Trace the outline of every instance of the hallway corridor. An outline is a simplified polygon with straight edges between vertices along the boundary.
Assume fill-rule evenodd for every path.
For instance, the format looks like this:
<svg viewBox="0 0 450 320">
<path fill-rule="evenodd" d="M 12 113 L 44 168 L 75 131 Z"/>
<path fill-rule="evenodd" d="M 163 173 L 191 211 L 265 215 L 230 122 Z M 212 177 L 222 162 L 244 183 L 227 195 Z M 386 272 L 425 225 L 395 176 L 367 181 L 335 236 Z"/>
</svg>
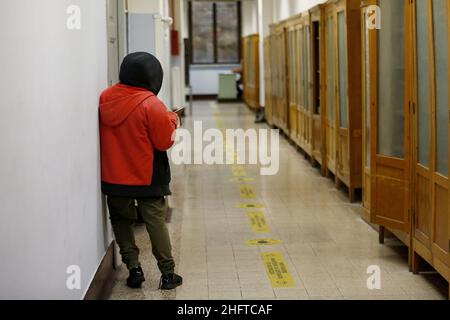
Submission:
<svg viewBox="0 0 450 320">
<path fill-rule="evenodd" d="M 159 275 L 144 226 L 137 226 L 137 243 L 141 250 L 141 259 L 147 280 L 139 290 L 131 290 L 125 286 L 126 268 L 122 265 L 110 299 L 327 299 L 446 299 L 447 283 L 436 274 L 414 275 L 408 271 L 406 246 L 393 238 L 388 238 L 385 245 L 378 244 L 378 232 L 360 218 L 360 203 L 350 204 L 345 193 L 335 188 L 332 180 L 322 177 L 286 139 L 280 138 L 280 172 L 273 176 L 261 176 L 258 166 L 243 166 L 243 170 L 232 166 L 206 165 L 172 166 L 172 197 L 170 201 L 172 211 L 168 219 L 173 248 L 178 271 L 184 278 L 184 285 L 173 292 L 163 292 L 158 289 Z M 254 115 L 243 104 L 218 104 L 211 102 L 197 102 L 194 108 L 194 120 L 203 121 L 203 128 L 217 128 L 222 121 L 227 128 L 267 128 L 267 125 L 254 125 Z M 371 290 L 367 288 L 368 266 L 379 266 L 381 271 L 381 290 Z M 247 242 L 259 239 L 276 239 L 273 245 L 252 246 Z M 184 127 L 193 129 L 193 118 L 187 118 Z M 262 208 L 241 208 L 243 204 L 252 204 Z M 272 267 L 276 270 L 272 278 L 267 272 Z M 282 279 L 277 282 L 277 271 Z"/>
</svg>

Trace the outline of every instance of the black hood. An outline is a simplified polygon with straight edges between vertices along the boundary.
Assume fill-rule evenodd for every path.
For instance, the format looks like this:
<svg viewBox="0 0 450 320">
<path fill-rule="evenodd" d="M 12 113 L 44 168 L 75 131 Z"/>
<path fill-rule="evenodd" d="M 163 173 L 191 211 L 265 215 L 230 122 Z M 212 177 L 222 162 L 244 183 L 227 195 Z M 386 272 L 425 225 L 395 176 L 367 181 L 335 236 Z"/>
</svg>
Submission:
<svg viewBox="0 0 450 320">
<path fill-rule="evenodd" d="M 138 52 L 127 55 L 124 59 L 121 66 L 119 78 L 121 83 L 127 85 L 147 89 L 157 96 L 161 89 L 163 80 L 163 69 L 158 59 L 150 53 L 141 52 Z"/>
</svg>

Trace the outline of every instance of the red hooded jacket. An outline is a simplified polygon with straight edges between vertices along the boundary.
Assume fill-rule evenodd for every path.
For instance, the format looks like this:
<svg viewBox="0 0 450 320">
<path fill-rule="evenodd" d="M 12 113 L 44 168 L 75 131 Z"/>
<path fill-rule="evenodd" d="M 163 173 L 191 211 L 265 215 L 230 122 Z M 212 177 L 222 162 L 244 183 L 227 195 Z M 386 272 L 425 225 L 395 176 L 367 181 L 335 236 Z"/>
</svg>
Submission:
<svg viewBox="0 0 450 320">
<path fill-rule="evenodd" d="M 118 84 L 102 92 L 100 100 L 100 122 L 102 178 L 102 182 L 113 185 L 130 186 L 148 186 L 152 185 L 155 151 L 167 151 L 174 143 L 172 137 L 177 127 L 177 114 L 168 111 L 164 104 L 151 92 L 145 89 L 129 86 L 122 84 Z"/>
</svg>

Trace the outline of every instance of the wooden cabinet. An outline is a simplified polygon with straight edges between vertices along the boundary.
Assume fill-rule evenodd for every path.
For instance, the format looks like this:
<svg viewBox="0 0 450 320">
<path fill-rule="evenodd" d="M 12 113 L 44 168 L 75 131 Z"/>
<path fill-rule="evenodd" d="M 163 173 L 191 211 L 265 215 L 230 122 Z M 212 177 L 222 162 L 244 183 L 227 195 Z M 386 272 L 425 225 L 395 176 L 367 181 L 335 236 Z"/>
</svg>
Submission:
<svg viewBox="0 0 450 320">
<path fill-rule="evenodd" d="M 337 185 L 343 183 L 348 187 L 350 200 L 355 201 L 355 190 L 362 188 L 362 126 L 361 71 L 361 25 L 360 0 L 341 0 L 328 2 L 325 7 L 325 68 L 326 72 L 325 125 L 327 170 L 335 175 Z"/>
<path fill-rule="evenodd" d="M 299 78 L 297 87 L 298 133 L 298 141 L 300 146 L 307 155 L 312 156 L 312 96 L 312 89 L 311 38 L 311 26 L 309 13 L 303 13 L 299 21 L 300 23 L 297 29 L 297 41 L 298 45 L 297 54 L 297 58 L 299 62 L 299 66 L 297 67 Z"/>
<path fill-rule="evenodd" d="M 299 56 L 301 44 L 300 46 L 298 35 L 301 29 L 299 16 L 291 18 L 283 23 L 286 31 L 286 43 L 287 53 L 286 57 L 287 61 L 287 81 L 289 96 L 289 137 L 298 145 L 300 145 L 299 134 L 300 127 L 299 116 L 299 84 L 302 80 L 302 76 L 300 71 L 302 66 L 301 61 L 301 57 Z"/>
<path fill-rule="evenodd" d="M 413 106 L 410 114 L 412 153 L 412 206 L 414 219 L 413 224 L 413 271 L 419 271 L 419 257 L 423 258 L 446 278 L 450 282 L 450 260 L 449 247 L 450 243 L 449 222 L 449 131 L 449 69 L 448 65 L 449 55 L 448 47 L 449 33 L 449 12 L 450 0 L 413 0 L 411 5 L 410 12 L 413 36 L 411 40 L 413 49 L 410 55 L 412 63 L 412 76 L 410 104 Z"/>
<path fill-rule="evenodd" d="M 289 134 L 289 114 L 288 110 L 289 104 L 288 98 L 289 96 L 287 84 L 287 68 L 286 31 L 282 22 L 277 24 L 271 25 L 271 41 L 272 53 L 271 57 L 273 58 L 272 71 L 274 78 L 272 94 L 273 96 L 273 110 L 272 115 L 273 125 L 279 128 L 287 134 Z"/>
<path fill-rule="evenodd" d="M 370 137 L 370 143 L 365 148 L 364 204 L 372 222 L 393 231 L 410 247 L 410 258 L 412 270 L 418 273 L 421 259 L 425 260 L 450 281 L 450 258 L 449 251 L 450 229 L 449 181 L 448 177 L 449 155 L 449 70 L 448 66 L 449 20 L 450 0 L 380 0 L 375 1 L 363 1 L 362 17 L 371 17 L 378 9 L 370 5 L 378 5 L 382 17 L 380 29 L 365 29 L 362 35 L 363 101 L 365 113 L 364 134 Z"/>
<path fill-rule="evenodd" d="M 337 185 L 343 183 L 348 187 L 350 200 L 353 201 L 355 197 L 355 190 L 362 188 L 362 105 L 361 62 L 361 29 L 360 0 L 333 0 L 322 5 L 316 6 L 308 12 L 303 13 L 271 26 L 271 58 L 275 60 L 271 67 L 272 79 L 278 85 L 272 86 L 272 121 L 275 126 L 283 130 L 314 162 L 320 163 L 323 174 L 333 173 Z"/>
<path fill-rule="evenodd" d="M 331 0 L 326 3 L 273 26 L 267 42 L 266 52 L 271 52 L 266 64 L 270 62 L 267 96 L 271 96 L 271 120 L 275 125 L 289 133 L 291 138 L 317 162 L 321 164 L 323 173 L 334 174 L 337 185 L 344 183 L 349 189 L 350 200 L 354 200 L 354 190 L 363 187 L 364 216 L 380 226 L 380 241 L 383 241 L 385 228 L 393 233 L 409 247 L 411 271 L 420 272 L 420 260 L 425 260 L 450 281 L 450 236 L 449 139 L 450 89 L 449 84 L 450 0 Z"/>
<path fill-rule="evenodd" d="M 314 69 L 313 60 L 313 46 L 311 22 L 309 11 L 292 17 L 280 23 L 277 29 L 284 29 L 284 42 L 278 42 L 281 46 L 279 50 L 285 58 L 285 66 L 278 62 L 278 68 L 280 73 L 286 72 L 285 77 L 286 84 L 285 91 L 287 99 L 279 103 L 279 114 L 283 115 L 279 120 L 277 126 L 283 129 L 288 128 L 284 131 L 289 134 L 290 139 L 296 143 L 305 153 L 311 157 L 313 156 L 313 117 L 314 109 L 320 115 L 320 105 L 313 109 L 314 101 L 314 72 L 319 70 Z M 320 155 L 322 154 L 321 135 L 316 141 L 317 149 Z M 320 85 L 318 85 L 317 92 L 320 93 Z M 318 160 L 322 163 L 321 155 Z M 321 124 L 319 124 L 319 130 L 321 130 Z M 277 33 L 274 37 L 279 37 Z M 317 65 L 321 62 L 316 61 Z M 318 79 L 320 82 L 320 74 Z M 287 108 L 287 112 L 283 111 Z"/>
<path fill-rule="evenodd" d="M 254 110 L 259 109 L 260 105 L 260 89 L 259 66 L 259 34 L 255 34 L 244 37 L 242 41 L 243 46 L 242 58 L 243 56 L 243 73 L 244 95 L 244 100 L 249 107 Z"/>
<path fill-rule="evenodd" d="M 313 163 L 316 162 L 321 166 L 322 172 L 325 175 L 326 165 L 326 150 L 324 126 L 325 120 L 325 114 L 324 110 L 325 102 L 325 93 L 326 80 L 324 76 L 325 63 L 324 56 L 325 58 L 324 41 L 325 37 L 324 18 L 324 5 L 320 5 L 310 9 L 310 28 L 311 50 L 311 58 L 312 74 L 311 78 L 312 90 L 311 94 L 312 98 L 311 117 L 311 139 L 312 157 Z"/>
<path fill-rule="evenodd" d="M 365 167 L 370 163 L 370 176 L 366 176 L 365 185 L 370 184 L 365 190 L 365 202 L 370 212 L 371 221 L 381 226 L 381 236 L 385 227 L 395 232 L 398 237 L 406 244 L 410 245 L 411 217 L 410 197 L 411 191 L 411 154 L 410 131 L 410 101 L 411 79 L 412 75 L 408 49 L 411 44 L 411 24 L 409 12 L 411 7 L 409 0 L 393 1 L 380 0 L 382 1 L 366 1 L 363 10 L 367 17 L 377 14 L 369 5 L 378 5 L 383 16 L 381 29 L 368 29 L 363 33 L 366 38 L 363 44 L 364 59 L 366 72 L 363 86 L 365 94 L 366 114 L 370 119 L 370 125 L 364 121 L 365 127 L 364 131 L 370 134 L 370 145 L 365 148 L 366 157 L 370 154 L 370 159 L 366 159 Z M 367 104 L 370 104 L 370 114 L 368 114 Z"/>
<path fill-rule="evenodd" d="M 309 14 L 306 13 L 297 15 L 283 22 L 286 34 L 286 43 L 287 53 L 286 57 L 287 63 L 287 83 L 289 107 L 289 136 L 295 143 L 309 155 L 312 155 L 311 136 L 312 121 L 311 112 L 311 73 L 311 54 L 310 31 Z"/>
</svg>

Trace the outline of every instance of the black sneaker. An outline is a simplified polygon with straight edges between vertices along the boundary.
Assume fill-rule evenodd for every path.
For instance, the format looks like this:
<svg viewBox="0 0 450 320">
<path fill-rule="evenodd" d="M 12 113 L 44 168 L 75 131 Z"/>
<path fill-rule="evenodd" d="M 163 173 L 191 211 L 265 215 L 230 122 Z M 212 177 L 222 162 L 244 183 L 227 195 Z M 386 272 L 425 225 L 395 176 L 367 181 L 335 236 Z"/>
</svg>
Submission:
<svg viewBox="0 0 450 320">
<path fill-rule="evenodd" d="M 174 289 L 179 286 L 182 285 L 183 281 L 183 278 L 180 276 L 174 273 L 172 274 L 164 275 L 161 277 L 160 284 L 160 289 L 163 290 L 170 290 Z"/>
<path fill-rule="evenodd" d="M 127 286 L 134 289 L 139 288 L 140 288 L 145 279 L 143 271 L 141 267 L 136 267 L 138 268 L 134 268 L 129 271 L 129 276 L 127 280 Z"/>
</svg>

